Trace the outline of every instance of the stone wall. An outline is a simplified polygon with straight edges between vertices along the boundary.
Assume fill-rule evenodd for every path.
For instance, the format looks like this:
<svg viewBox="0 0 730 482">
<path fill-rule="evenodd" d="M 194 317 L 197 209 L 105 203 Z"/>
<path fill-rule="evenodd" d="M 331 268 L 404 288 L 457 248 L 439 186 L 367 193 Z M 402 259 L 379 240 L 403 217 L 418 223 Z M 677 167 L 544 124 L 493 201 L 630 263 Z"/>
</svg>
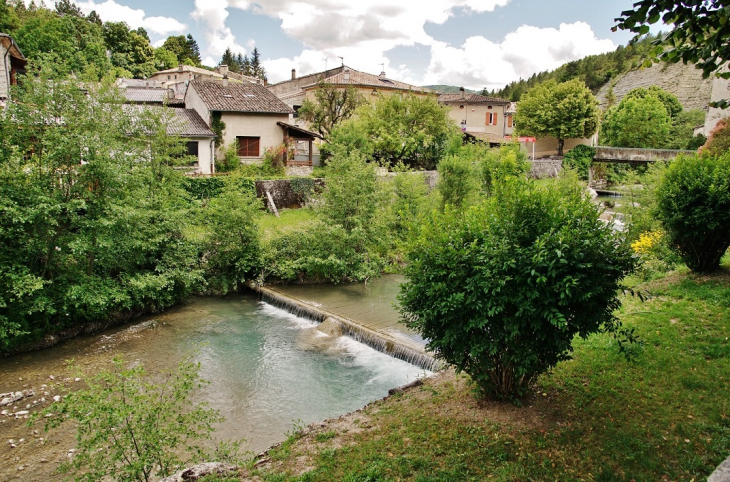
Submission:
<svg viewBox="0 0 730 482">
<path fill-rule="evenodd" d="M 531 165 L 530 172 L 530 178 L 537 179 L 552 178 L 557 177 L 562 169 L 562 158 L 552 158 L 540 160 L 529 161 Z"/>
<path fill-rule="evenodd" d="M 291 188 L 291 179 L 280 179 L 278 180 L 256 180 L 256 185 L 257 198 L 258 197 L 266 201 L 266 191 L 269 191 L 273 199 L 277 209 L 286 208 L 296 208 L 301 207 L 301 200 L 298 194 Z M 314 179 L 315 189 L 320 191 L 324 186 L 324 179 Z"/>
</svg>

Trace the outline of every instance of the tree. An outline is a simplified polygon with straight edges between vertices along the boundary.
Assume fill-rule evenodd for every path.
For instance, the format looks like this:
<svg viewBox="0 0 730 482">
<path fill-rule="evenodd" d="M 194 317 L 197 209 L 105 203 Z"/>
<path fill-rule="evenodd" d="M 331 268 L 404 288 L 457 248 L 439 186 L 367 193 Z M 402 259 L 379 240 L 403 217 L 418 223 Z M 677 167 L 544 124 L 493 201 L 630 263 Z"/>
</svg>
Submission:
<svg viewBox="0 0 730 482">
<path fill-rule="evenodd" d="M 186 58 L 191 60 L 195 66 L 200 66 L 201 64 L 200 54 L 199 47 L 196 41 L 191 34 L 188 34 L 185 41 L 186 49 Z"/>
<path fill-rule="evenodd" d="M 722 258 L 730 245 L 730 154 L 726 151 L 719 155 L 705 154 L 701 156 L 678 156 L 664 173 L 656 193 L 657 197 L 656 216 L 662 223 L 670 238 L 670 244 L 674 246 L 686 264 L 692 271 L 700 273 L 711 272 L 718 269 Z"/>
<path fill-rule="evenodd" d="M 672 121 L 661 100 L 656 96 L 638 97 L 631 97 L 627 96 L 615 107 L 608 110 L 602 128 L 602 137 L 607 145 L 617 147 L 648 148 L 662 148 L 667 143 Z"/>
<path fill-rule="evenodd" d="M 183 360 L 176 372 L 168 373 L 161 384 L 154 384 L 141 365 L 126 369 L 122 360 L 115 357 L 113 371 L 105 370 L 87 380 L 87 388 L 72 392 L 43 412 L 46 416 L 45 430 L 56 427 L 69 419 L 77 422 L 77 449 L 72 458 L 61 466 L 61 470 L 78 473 L 77 480 L 95 481 L 111 477 L 116 480 L 150 481 L 154 477 L 167 476 L 188 464 L 221 457 L 228 459 L 236 455 L 238 444 L 222 444 L 218 453 L 211 453 L 199 444 L 214 433 L 213 425 L 224 421 L 217 411 L 209 408 L 203 403 L 193 403 L 190 396 L 205 384 L 198 375 L 200 364 Z"/>
<path fill-rule="evenodd" d="M 483 395 L 515 400 L 525 395 L 537 377 L 570 356 L 575 335 L 586 337 L 601 330 L 617 333 L 621 325 L 613 313 L 620 306 L 619 281 L 635 269 L 636 261 L 628 241 L 599 218 L 599 211 L 577 183 L 564 181 L 541 188 L 528 181 L 514 178 L 499 185 L 485 203 L 462 214 L 436 214 L 427 224 L 409 249 L 406 273 L 408 281 L 401 286 L 400 309 L 407 325 L 429 340 L 427 347 L 439 358 L 469 374 Z"/>
<path fill-rule="evenodd" d="M 535 87 L 522 96 L 514 120 L 518 134 L 539 137 L 555 137 L 558 141 L 557 150 L 559 155 L 563 156 L 563 147 L 566 138 L 582 138 L 589 137 L 595 133 L 598 126 L 599 113 L 597 100 L 582 81 L 576 79 L 558 84 L 551 80 Z"/>
<path fill-rule="evenodd" d="M 8 0 L 0 0 L 0 32 L 12 34 L 19 25 L 19 21 L 20 22 L 14 7 L 12 5 L 8 5 Z"/>
<path fill-rule="evenodd" d="M 378 97 L 374 104 L 365 103 L 358 108 L 353 118 L 342 123 L 331 132 L 329 144 L 324 152 L 346 153 L 354 149 L 358 150 L 369 158 L 385 165 L 395 166 L 401 163 L 410 168 L 431 169 L 435 168 L 439 160 L 446 154 L 454 139 L 461 139 L 461 133 L 448 115 L 448 111 L 438 104 L 435 98 L 410 95 L 387 95 Z"/>
<path fill-rule="evenodd" d="M 340 123 L 352 117 L 356 109 L 365 102 L 355 88 L 351 86 L 342 89 L 321 80 L 314 94 L 314 101 L 305 99 L 298 112 L 299 117 L 308 123 L 309 127 L 323 136 L 326 141 L 333 129 Z"/>
<path fill-rule="evenodd" d="M 672 124 L 669 135 L 669 139 L 665 146 L 667 149 L 684 149 L 695 150 L 707 140 L 702 134 L 694 137 L 694 129 L 699 125 L 703 124 L 707 114 L 702 110 L 688 110 L 680 112 L 677 116 L 672 119 Z"/>
<path fill-rule="evenodd" d="M 154 57 L 155 67 L 160 70 L 170 69 L 176 67 L 178 64 L 177 56 L 173 53 L 163 47 L 160 47 L 154 50 Z"/>
<path fill-rule="evenodd" d="M 637 41 L 650 30 L 650 26 L 661 20 L 672 28 L 669 32 L 652 42 L 655 47 L 651 53 L 651 59 L 646 61 L 650 66 L 653 61 L 690 63 L 703 70 L 704 79 L 717 71 L 730 60 L 730 43 L 726 42 L 730 34 L 730 24 L 727 11 L 728 2 L 724 0 L 687 0 L 680 2 L 672 0 L 638 0 L 633 5 L 633 9 L 621 12 L 621 16 L 615 19 L 616 23 L 612 30 L 628 30 L 636 34 L 632 42 Z M 717 74 L 725 79 L 730 78 L 730 71 Z M 717 103 L 724 108 L 728 106 L 727 100 Z"/>
<path fill-rule="evenodd" d="M 677 96 L 657 86 L 651 86 L 647 88 L 641 87 L 635 88 L 628 92 L 624 98 L 631 98 L 642 99 L 651 96 L 655 97 L 662 102 L 668 114 L 671 118 L 675 118 L 678 114 L 682 112 L 683 108 Z"/>
<path fill-rule="evenodd" d="M 230 48 L 227 48 L 222 56 L 220 63 L 222 65 L 227 65 L 230 71 L 234 72 L 238 72 L 240 69 L 237 59 L 236 55 L 234 55 Z"/>
</svg>

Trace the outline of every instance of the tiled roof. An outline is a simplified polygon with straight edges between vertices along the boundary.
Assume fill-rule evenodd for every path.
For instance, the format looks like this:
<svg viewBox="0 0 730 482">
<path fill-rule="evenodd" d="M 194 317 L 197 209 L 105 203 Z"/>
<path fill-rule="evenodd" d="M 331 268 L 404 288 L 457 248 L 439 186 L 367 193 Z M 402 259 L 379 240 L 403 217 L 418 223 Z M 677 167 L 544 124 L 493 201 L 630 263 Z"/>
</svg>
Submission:
<svg viewBox="0 0 730 482">
<path fill-rule="evenodd" d="M 192 66 L 187 65 L 183 65 L 182 70 L 178 67 L 173 68 L 156 72 L 151 75 L 166 74 L 171 74 L 183 72 L 191 72 L 195 74 L 207 75 L 215 77 L 223 78 L 223 75 L 219 73 L 214 71 Z"/>
<path fill-rule="evenodd" d="M 124 95 L 128 102 L 143 103 L 163 103 L 163 102 L 167 96 L 167 90 L 160 88 L 127 87 L 123 92 Z"/>
<path fill-rule="evenodd" d="M 439 95 L 438 100 L 441 103 L 485 103 L 506 105 L 511 102 L 502 99 L 491 97 L 483 96 L 479 94 L 469 93 L 464 94 L 464 98 L 461 93 L 455 94 L 443 94 Z"/>
<path fill-rule="evenodd" d="M 130 105 L 128 104 L 123 106 L 127 112 L 131 113 L 134 118 L 146 112 L 152 112 L 162 114 L 168 112 L 173 114 L 167 127 L 167 134 L 172 136 L 189 137 L 215 137 L 216 135 L 206 124 L 194 109 L 172 108 L 149 105 Z"/>
<path fill-rule="evenodd" d="M 208 81 L 196 79 L 190 82 L 190 86 L 198 93 L 208 109 L 212 111 L 233 112 L 264 113 L 292 114 L 293 110 L 262 85 L 258 84 L 229 82 L 225 87 L 221 81 Z"/>
<path fill-rule="evenodd" d="M 388 78 L 367 73 L 348 68 L 346 68 L 341 72 L 324 79 L 324 82 L 335 85 L 343 85 L 362 86 L 376 88 L 384 88 L 408 91 L 422 93 L 431 93 L 435 92 L 426 88 L 416 86 Z M 303 88 L 306 89 L 314 86 L 317 84 L 312 84 Z"/>
</svg>

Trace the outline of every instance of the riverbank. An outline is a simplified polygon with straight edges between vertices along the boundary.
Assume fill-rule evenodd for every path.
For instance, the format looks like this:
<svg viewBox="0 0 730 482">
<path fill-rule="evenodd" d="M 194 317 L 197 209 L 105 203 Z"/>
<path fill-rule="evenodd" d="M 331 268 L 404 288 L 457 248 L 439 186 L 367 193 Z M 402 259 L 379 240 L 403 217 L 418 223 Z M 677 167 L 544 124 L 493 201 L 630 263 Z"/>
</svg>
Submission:
<svg viewBox="0 0 730 482">
<path fill-rule="evenodd" d="M 574 359 L 558 366 L 550 376 L 541 377 L 535 390 L 522 409 L 509 404 L 476 400 L 467 379 L 446 371 L 418 386 L 375 403 L 353 414 L 311 426 L 254 460 L 235 480 L 288 481 L 365 480 L 704 480 L 730 453 L 730 258 L 726 256 L 721 273 L 711 276 L 696 276 L 683 269 L 635 288 L 652 294 L 645 303 L 636 297 L 627 297 L 619 315 L 628 328 L 635 328 L 644 345 L 631 347 L 632 362 L 619 355 L 616 341 L 604 334 L 577 341 Z"/>
</svg>

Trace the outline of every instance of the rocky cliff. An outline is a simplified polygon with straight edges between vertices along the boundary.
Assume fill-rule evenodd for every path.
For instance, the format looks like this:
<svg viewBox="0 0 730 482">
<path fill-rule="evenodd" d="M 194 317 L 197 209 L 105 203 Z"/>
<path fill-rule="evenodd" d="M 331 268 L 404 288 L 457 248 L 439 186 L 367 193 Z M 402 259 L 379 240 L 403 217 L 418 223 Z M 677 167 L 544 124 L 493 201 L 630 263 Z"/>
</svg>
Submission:
<svg viewBox="0 0 730 482">
<path fill-rule="evenodd" d="M 693 65 L 675 64 L 666 64 L 660 63 L 648 68 L 644 68 L 624 74 L 618 78 L 613 86 L 613 92 L 617 103 L 631 90 L 638 87 L 647 87 L 656 85 L 676 95 L 685 109 L 705 109 L 710 101 L 712 92 L 712 78 L 702 79 L 702 70 L 696 69 Z M 604 110 L 607 106 L 606 98 L 611 82 L 600 89 L 597 95 L 600 105 Z"/>
</svg>

